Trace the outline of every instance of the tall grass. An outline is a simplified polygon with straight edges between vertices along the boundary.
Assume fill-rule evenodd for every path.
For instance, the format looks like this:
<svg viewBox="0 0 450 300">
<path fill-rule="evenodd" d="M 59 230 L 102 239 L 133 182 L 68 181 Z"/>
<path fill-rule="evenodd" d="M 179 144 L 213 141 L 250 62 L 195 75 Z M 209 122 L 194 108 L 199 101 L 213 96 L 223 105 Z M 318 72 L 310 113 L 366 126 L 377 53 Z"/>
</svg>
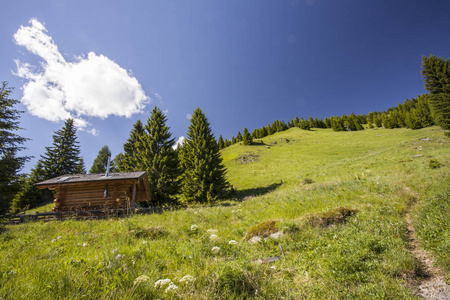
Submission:
<svg viewBox="0 0 450 300">
<path fill-rule="evenodd" d="M 419 201 L 415 213 L 423 231 L 424 244 L 439 251 L 448 249 L 450 237 L 446 234 L 444 215 L 435 214 L 431 225 L 428 210 L 438 210 L 430 199 L 447 198 L 449 171 L 448 143 L 438 128 L 422 130 L 372 130 L 336 133 L 329 130 L 303 131 L 294 129 L 263 139 L 265 146 L 246 146 L 234 145 L 222 151 L 230 182 L 239 190 L 238 197 L 211 207 L 197 207 L 154 215 L 95 221 L 41 222 L 10 226 L 0 236 L 0 299 L 30 298 L 49 299 L 71 298 L 140 299 L 303 299 L 382 298 L 415 299 L 411 285 L 421 271 L 420 266 L 410 251 L 405 214 L 414 201 Z M 250 229 L 270 220 L 282 234 L 279 238 L 264 238 L 253 244 L 248 242 L 246 236 Z M 344 218 L 331 218 L 329 222 L 307 222 L 311 219 L 324 218 L 344 207 L 355 211 Z M 432 170 L 429 166 L 429 158 L 437 159 L 442 165 Z M 159 279 L 170 279 L 173 288 L 156 284 Z M 258 156 L 253 162 L 242 163 L 242 155 Z M 271 257 L 280 258 L 272 263 L 261 263 L 262 259 Z M 195 279 L 188 282 L 184 279 L 187 274 Z M 443 254 L 437 262 L 446 263 Z M 425 156 L 413 158 L 419 153 Z"/>
</svg>

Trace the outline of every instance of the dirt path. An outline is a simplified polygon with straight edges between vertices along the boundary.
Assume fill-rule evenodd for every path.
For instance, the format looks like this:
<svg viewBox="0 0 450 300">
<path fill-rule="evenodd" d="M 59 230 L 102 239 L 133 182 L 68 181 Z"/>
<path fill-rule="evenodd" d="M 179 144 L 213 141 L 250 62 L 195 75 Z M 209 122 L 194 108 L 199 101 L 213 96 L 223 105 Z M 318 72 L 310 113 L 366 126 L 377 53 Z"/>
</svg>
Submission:
<svg viewBox="0 0 450 300">
<path fill-rule="evenodd" d="M 415 288 L 415 294 L 426 299 L 441 300 L 450 300 L 450 286 L 446 284 L 446 282 L 442 274 L 442 270 L 434 266 L 434 261 L 430 254 L 421 248 L 420 242 L 418 241 L 415 229 L 413 225 L 411 215 L 412 207 L 410 207 L 406 215 L 406 219 L 408 227 L 409 239 L 412 253 L 413 253 L 422 266 L 423 273 L 421 277 L 423 278 Z"/>
</svg>

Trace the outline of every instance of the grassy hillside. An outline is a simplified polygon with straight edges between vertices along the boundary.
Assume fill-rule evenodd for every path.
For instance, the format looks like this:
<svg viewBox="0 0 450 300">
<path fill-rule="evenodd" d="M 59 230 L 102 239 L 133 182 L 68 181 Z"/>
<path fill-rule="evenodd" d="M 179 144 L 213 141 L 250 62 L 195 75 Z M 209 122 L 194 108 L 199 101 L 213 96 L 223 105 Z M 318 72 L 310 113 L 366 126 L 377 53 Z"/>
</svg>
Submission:
<svg viewBox="0 0 450 300">
<path fill-rule="evenodd" d="M 415 131 L 402 129 L 388 130 L 381 129 L 339 133 L 328 130 L 301 131 L 296 128 L 262 139 L 262 144 L 250 146 L 233 145 L 222 151 L 230 182 L 238 190 L 237 199 L 223 202 L 211 207 L 191 207 L 186 210 L 153 215 L 101 221 L 72 221 L 26 224 L 8 227 L 0 236 L 0 299 L 33 298 L 47 298 L 204 299 L 284 299 L 391 298 L 412 299 L 424 269 L 411 252 L 406 216 L 410 213 L 424 247 L 436 255 L 438 264 L 444 268 L 449 282 L 450 260 L 449 192 L 450 182 L 450 147 L 441 130 L 434 127 Z M 247 241 L 254 236 L 259 236 L 262 240 L 253 244 Z M 268 257 L 280 257 L 276 262 L 264 262 Z M 275 232 L 283 234 L 276 237 L 265 237 Z M 173 285 L 159 280 L 170 279 Z"/>
</svg>

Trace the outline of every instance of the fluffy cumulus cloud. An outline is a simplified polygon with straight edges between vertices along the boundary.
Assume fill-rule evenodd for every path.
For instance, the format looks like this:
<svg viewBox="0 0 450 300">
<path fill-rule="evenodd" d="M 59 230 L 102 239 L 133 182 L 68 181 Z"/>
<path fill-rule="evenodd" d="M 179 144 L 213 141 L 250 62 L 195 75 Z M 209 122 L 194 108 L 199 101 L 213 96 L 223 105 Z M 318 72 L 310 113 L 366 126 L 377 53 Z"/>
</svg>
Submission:
<svg viewBox="0 0 450 300">
<path fill-rule="evenodd" d="M 14 35 L 15 44 L 25 47 L 28 51 L 41 57 L 43 61 L 39 68 L 23 62 L 16 60 L 17 68 L 17 75 L 29 81 L 23 87 L 23 95 L 22 102 L 33 115 L 55 122 L 70 118 L 74 118 L 77 126 L 81 129 L 88 131 L 89 124 L 85 118 L 90 117 L 106 118 L 111 115 L 129 117 L 136 113 L 141 113 L 149 100 L 136 78 L 132 77 L 128 72 L 106 56 L 91 52 L 85 57 L 77 57 L 74 62 L 67 62 L 59 51 L 51 36 L 48 35 L 45 26 L 35 19 L 31 19 L 28 26 L 21 26 Z M 98 133 L 95 129 L 89 129 L 92 134 Z"/>
</svg>

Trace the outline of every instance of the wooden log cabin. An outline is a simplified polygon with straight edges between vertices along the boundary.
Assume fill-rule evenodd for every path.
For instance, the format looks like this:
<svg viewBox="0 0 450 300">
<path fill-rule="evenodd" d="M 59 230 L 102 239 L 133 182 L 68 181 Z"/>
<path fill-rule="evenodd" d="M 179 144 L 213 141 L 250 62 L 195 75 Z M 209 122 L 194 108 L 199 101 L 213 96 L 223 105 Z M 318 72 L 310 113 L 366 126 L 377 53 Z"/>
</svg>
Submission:
<svg viewBox="0 0 450 300">
<path fill-rule="evenodd" d="M 129 172 L 102 174 L 75 174 L 65 175 L 38 183 L 35 186 L 40 189 L 49 189 L 54 191 L 54 201 L 55 205 L 52 211 L 68 211 L 83 210 L 106 209 L 120 209 L 135 208 L 137 202 L 149 202 L 152 198 L 149 190 L 147 174 L 144 170 L 137 172 Z"/>
</svg>

